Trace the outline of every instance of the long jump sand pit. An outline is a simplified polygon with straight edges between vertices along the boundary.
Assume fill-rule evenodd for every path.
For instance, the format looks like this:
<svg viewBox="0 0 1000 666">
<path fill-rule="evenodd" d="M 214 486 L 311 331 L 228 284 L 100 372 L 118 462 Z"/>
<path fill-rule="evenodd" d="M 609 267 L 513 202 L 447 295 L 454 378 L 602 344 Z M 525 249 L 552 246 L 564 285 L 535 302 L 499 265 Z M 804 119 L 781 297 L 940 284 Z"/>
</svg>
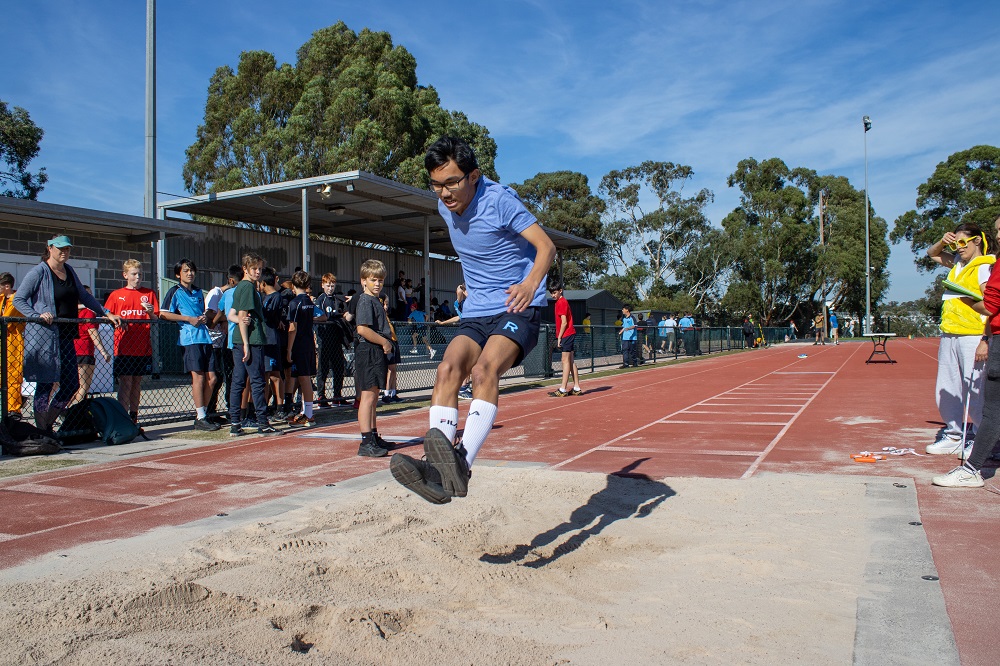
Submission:
<svg viewBox="0 0 1000 666">
<path fill-rule="evenodd" d="M 282 501 L 241 520 L 163 529 L 132 539 L 79 547 L 0 573 L 0 658 L 10 663 L 109 664 L 549 664 L 774 663 L 847 664 L 868 653 L 856 633 L 886 605 L 876 600 L 870 613 L 862 600 L 909 595 L 907 602 L 944 615 L 936 582 L 914 597 L 897 582 L 871 584 L 883 561 L 876 513 L 906 518 L 907 501 L 873 499 L 865 478 L 769 474 L 743 481 L 681 478 L 662 481 L 525 467 L 478 466 L 467 498 L 435 507 L 406 492 L 382 472 L 357 483 L 305 494 L 299 506 Z"/>
</svg>

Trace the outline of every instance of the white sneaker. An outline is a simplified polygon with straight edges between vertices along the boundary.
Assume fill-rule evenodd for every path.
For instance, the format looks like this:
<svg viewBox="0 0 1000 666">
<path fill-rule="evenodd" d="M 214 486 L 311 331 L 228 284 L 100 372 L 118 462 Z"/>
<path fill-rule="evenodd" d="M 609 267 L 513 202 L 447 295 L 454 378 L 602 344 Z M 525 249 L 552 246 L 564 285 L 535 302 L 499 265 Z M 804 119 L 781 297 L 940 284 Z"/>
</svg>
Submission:
<svg viewBox="0 0 1000 666">
<path fill-rule="evenodd" d="M 429 356 L 431 360 L 433 360 L 437 354 L 437 350 L 432 349 L 429 353 Z"/>
<path fill-rule="evenodd" d="M 410 350 L 409 354 L 418 354 L 418 350 L 415 348 L 414 348 Z"/>
<path fill-rule="evenodd" d="M 932 484 L 937 486 L 948 487 L 982 487 L 985 485 L 980 472 L 964 465 L 955 468 L 945 475 L 937 476 L 932 479 Z"/>
<path fill-rule="evenodd" d="M 962 443 L 961 439 L 953 439 L 943 434 L 939 439 L 932 444 L 928 445 L 925 450 L 926 454 L 939 455 L 959 455 L 962 451 Z"/>
</svg>

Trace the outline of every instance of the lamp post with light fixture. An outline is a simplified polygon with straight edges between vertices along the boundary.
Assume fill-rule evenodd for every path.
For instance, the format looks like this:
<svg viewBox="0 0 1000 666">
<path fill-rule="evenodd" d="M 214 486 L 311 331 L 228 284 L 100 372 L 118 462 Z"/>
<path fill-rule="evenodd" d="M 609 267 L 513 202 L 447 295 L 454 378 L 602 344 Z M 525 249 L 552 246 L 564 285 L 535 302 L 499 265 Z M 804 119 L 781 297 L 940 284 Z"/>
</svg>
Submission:
<svg viewBox="0 0 1000 666">
<path fill-rule="evenodd" d="M 870 242 L 869 203 L 868 169 L 867 152 L 867 133 L 871 128 L 870 116 L 863 116 L 864 138 L 865 187 L 865 214 L 866 258 L 866 308 L 865 331 L 866 335 L 872 333 L 871 326 L 871 275 Z"/>
</svg>

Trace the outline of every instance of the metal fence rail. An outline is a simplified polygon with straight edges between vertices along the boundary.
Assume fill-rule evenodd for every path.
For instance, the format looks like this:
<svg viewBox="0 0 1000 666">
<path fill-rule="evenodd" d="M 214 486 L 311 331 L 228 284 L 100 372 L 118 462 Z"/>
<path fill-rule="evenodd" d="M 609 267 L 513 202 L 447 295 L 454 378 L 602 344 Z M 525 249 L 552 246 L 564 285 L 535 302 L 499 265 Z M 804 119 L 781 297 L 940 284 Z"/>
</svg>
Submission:
<svg viewBox="0 0 1000 666">
<path fill-rule="evenodd" d="M 149 325 L 153 354 L 150 372 L 140 377 L 141 397 L 138 421 L 143 426 L 192 420 L 194 416 L 190 374 L 183 372 L 183 348 L 178 344 L 179 330 L 177 323 L 161 320 L 133 320 L 133 324 Z M 457 326 L 426 323 L 394 322 L 401 351 L 401 360 L 397 367 L 398 390 L 403 393 L 433 388 L 437 367 L 448 344 L 457 332 Z M 45 326 L 39 318 L 0 318 L 0 394 L 6 397 L 2 402 L 2 415 L 17 411 L 25 418 L 33 418 L 32 406 L 36 385 L 22 381 L 25 344 Z M 657 361 L 745 348 L 744 339 L 739 328 L 674 329 L 663 335 L 660 329 L 651 327 L 639 335 L 638 347 L 644 362 Z M 578 368 L 594 370 L 622 364 L 621 338 L 615 326 L 578 327 L 575 357 Z M 519 366 L 507 372 L 503 378 L 547 378 L 561 374 L 561 352 L 556 346 L 554 325 L 542 324 L 538 343 Z M 317 393 L 332 399 L 337 376 L 343 374 L 342 397 L 352 401 L 355 396 L 352 347 L 343 347 L 343 357 L 322 345 L 318 350 L 318 367 L 324 360 L 331 370 Z M 111 364 L 97 354 L 94 359 L 93 377 L 86 395 L 115 397 L 118 386 Z M 77 326 L 85 322 L 96 323 L 103 345 L 110 353 L 113 349 L 113 328 L 104 320 L 55 319 L 53 323 Z M 208 406 L 224 413 L 228 408 L 228 376 L 232 364 L 224 365 L 216 400 Z M 788 331 L 783 328 L 764 329 L 766 343 L 782 342 Z M 333 323 L 315 323 L 316 333 Z"/>
</svg>

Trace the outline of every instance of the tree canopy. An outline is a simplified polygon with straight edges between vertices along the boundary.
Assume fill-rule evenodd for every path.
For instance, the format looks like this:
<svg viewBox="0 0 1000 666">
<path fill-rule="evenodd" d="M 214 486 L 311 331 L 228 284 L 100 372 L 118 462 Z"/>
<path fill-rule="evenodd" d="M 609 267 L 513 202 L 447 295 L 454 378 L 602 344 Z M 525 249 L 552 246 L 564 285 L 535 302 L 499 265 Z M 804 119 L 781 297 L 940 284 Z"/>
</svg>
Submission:
<svg viewBox="0 0 1000 666">
<path fill-rule="evenodd" d="M 691 167 L 668 162 L 646 161 L 639 165 L 609 172 L 602 180 L 599 190 L 608 205 L 601 237 L 606 244 L 610 261 L 620 275 L 627 275 L 641 301 L 665 290 L 669 279 L 674 277 L 681 257 L 699 242 L 699 237 L 711 227 L 704 213 L 705 206 L 713 200 L 713 193 L 705 188 L 690 197 L 683 197 L 683 184 L 694 175 Z M 652 206 L 644 203 L 652 195 Z"/>
<path fill-rule="evenodd" d="M 9 197 L 35 200 L 42 189 L 48 178 L 43 167 L 36 173 L 29 172 L 28 165 L 39 153 L 44 131 L 33 122 L 25 109 L 16 106 L 11 109 L 6 102 L 0 100 L 0 195 Z"/>
<path fill-rule="evenodd" d="M 566 252 L 563 258 L 563 280 L 567 288 L 574 289 L 589 288 L 599 276 L 607 270 L 608 265 L 604 256 L 606 249 L 599 239 L 601 228 L 601 216 L 605 209 L 605 201 L 592 194 L 587 176 L 578 172 L 561 171 L 548 173 L 541 173 L 519 184 L 510 185 L 516 190 L 527 207 L 543 226 L 599 242 L 598 248 Z M 550 279 L 558 279 L 558 267 L 554 266 L 550 274 Z"/>
<path fill-rule="evenodd" d="M 939 266 L 926 256 L 926 249 L 961 223 L 976 223 L 988 233 L 1000 213 L 1000 148 L 987 145 L 980 145 L 953 154 L 945 161 L 938 164 L 930 178 L 917 189 L 916 209 L 908 211 L 896 219 L 891 235 L 892 242 L 909 240 L 918 267 L 924 270 L 933 270 Z"/>
<path fill-rule="evenodd" d="M 255 51 L 242 52 L 237 70 L 225 65 L 216 70 L 209 83 L 204 122 L 198 129 L 196 140 L 189 148 L 183 174 L 186 188 L 194 193 L 228 190 L 358 169 L 420 187 L 428 185 L 422 158 L 428 146 L 445 133 L 462 137 L 474 147 L 482 172 L 496 180 L 494 164 L 497 146 L 485 127 L 470 121 L 464 113 L 443 110 L 434 87 L 417 85 L 416 60 L 403 46 L 394 46 L 389 33 L 364 30 L 356 34 L 342 22 L 318 31 L 298 50 L 296 65 L 278 64 L 271 52 Z"/>
</svg>

